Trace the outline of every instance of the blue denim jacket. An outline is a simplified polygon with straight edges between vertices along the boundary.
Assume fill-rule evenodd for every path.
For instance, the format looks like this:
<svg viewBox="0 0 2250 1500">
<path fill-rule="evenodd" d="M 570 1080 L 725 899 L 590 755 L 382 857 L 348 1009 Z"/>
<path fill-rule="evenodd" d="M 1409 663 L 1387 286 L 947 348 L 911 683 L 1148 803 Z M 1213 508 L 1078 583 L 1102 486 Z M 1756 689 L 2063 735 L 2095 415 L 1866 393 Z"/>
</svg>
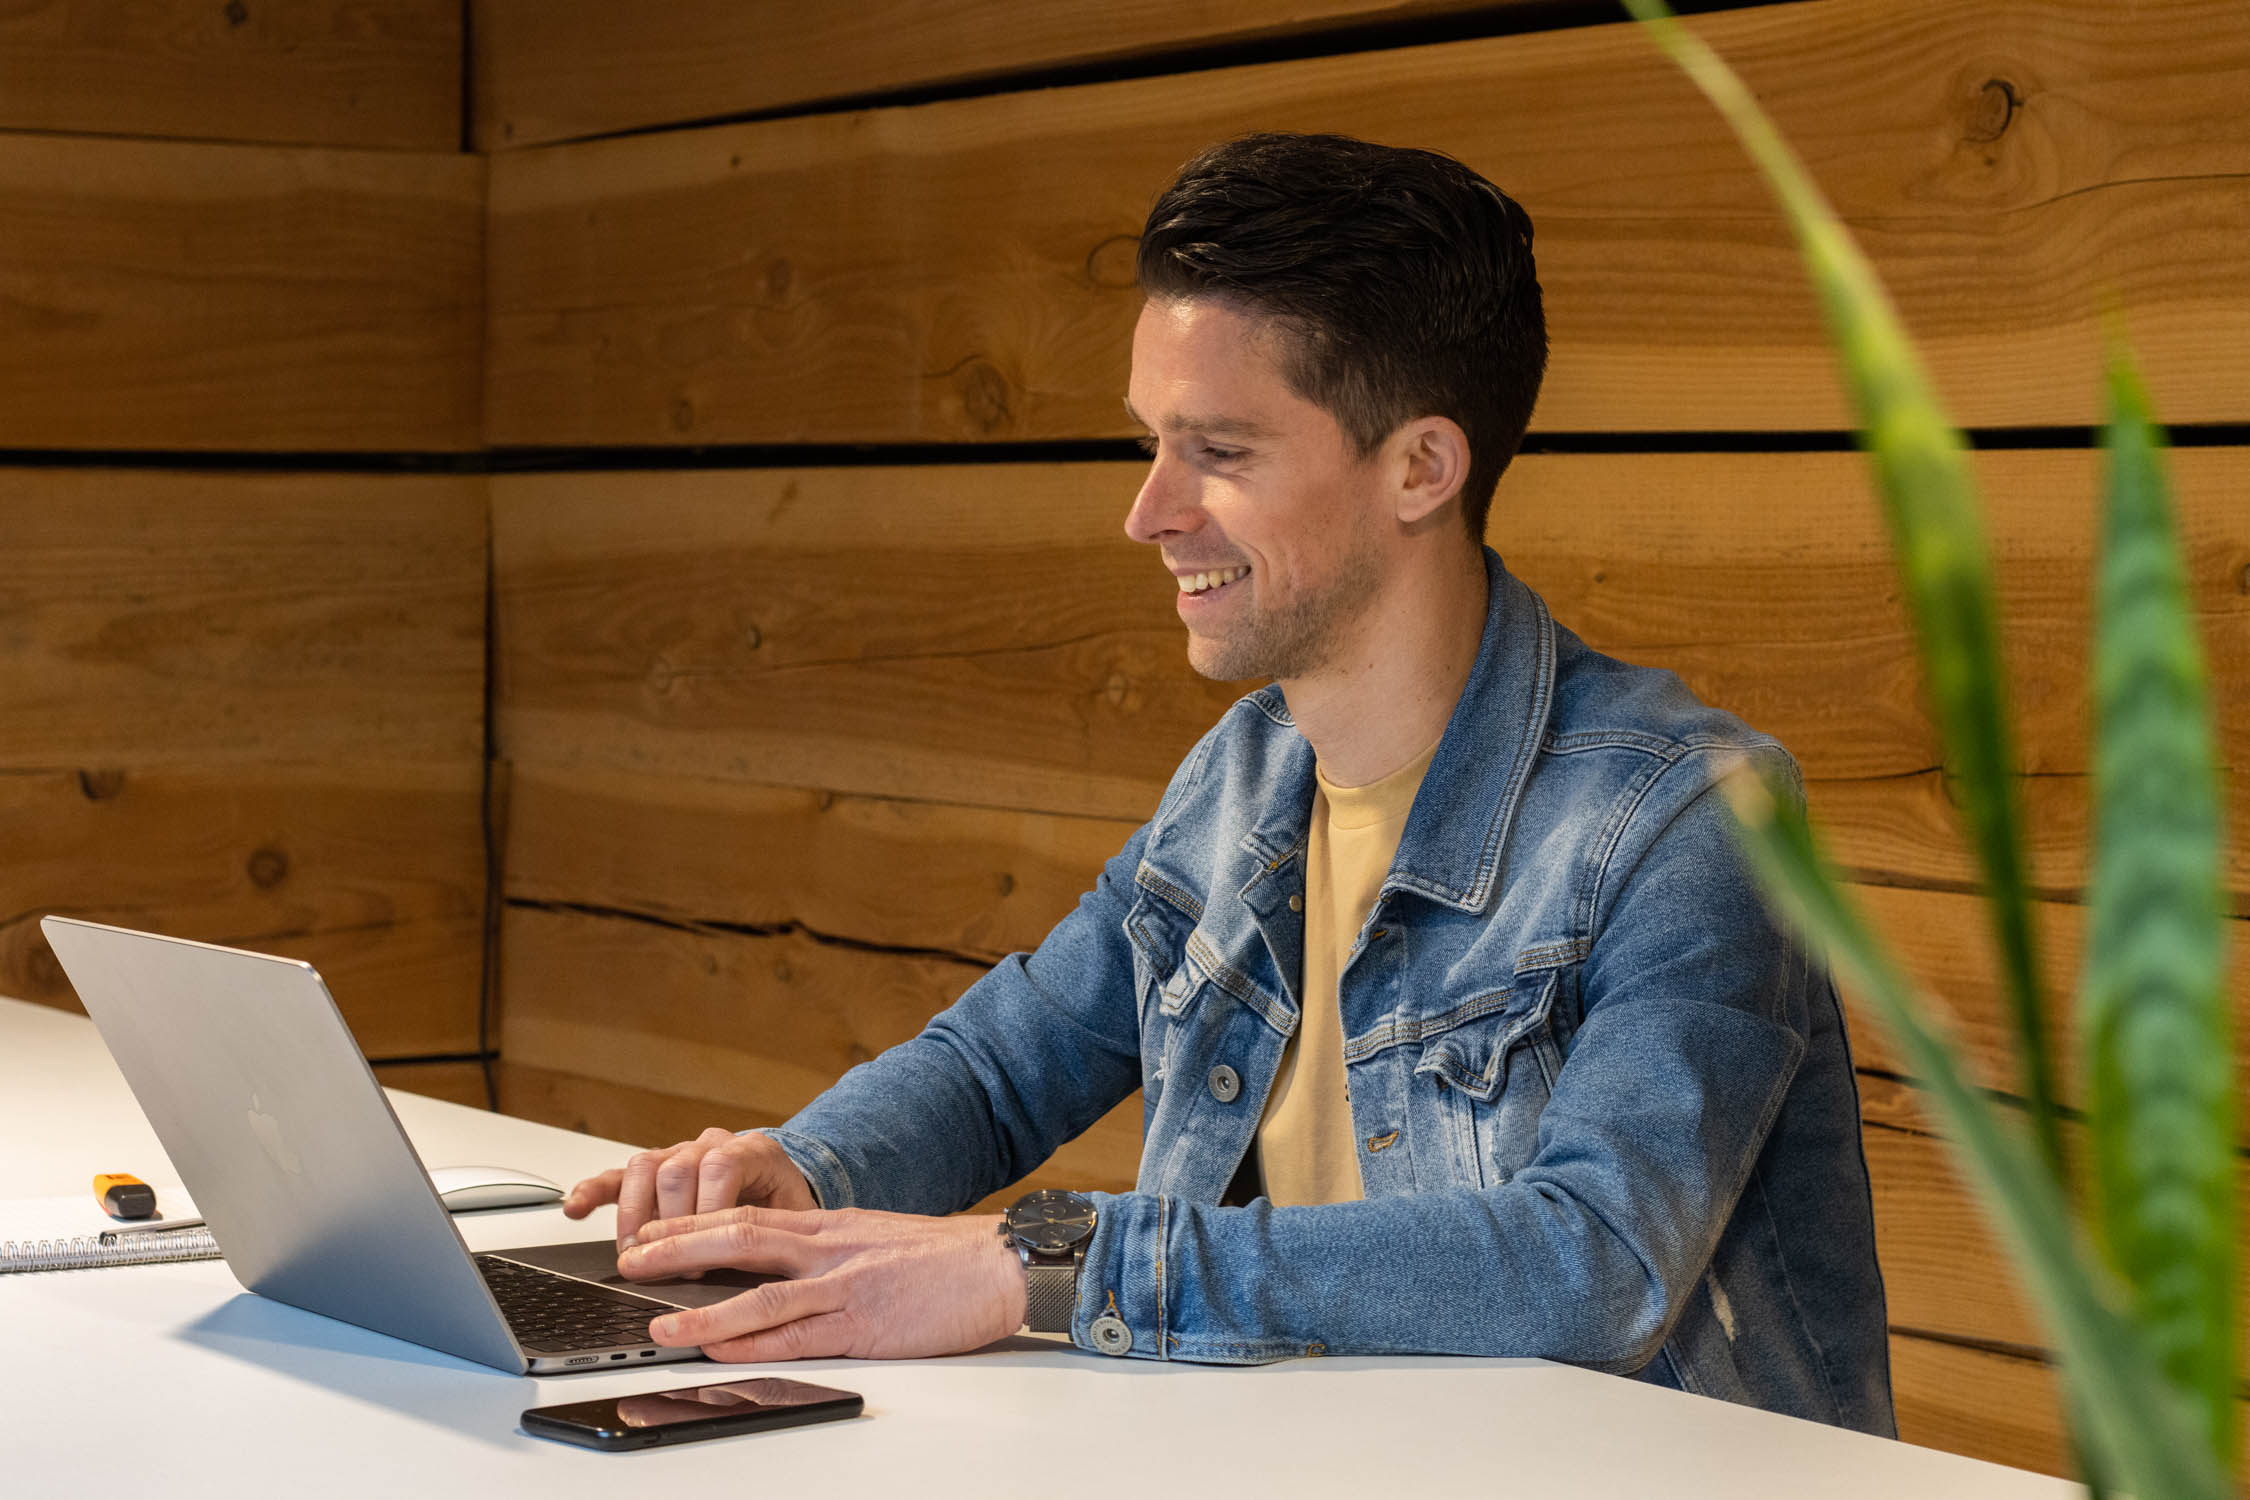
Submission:
<svg viewBox="0 0 2250 1500">
<path fill-rule="evenodd" d="M 1776 930 L 1735 851 L 1715 775 L 1738 755 L 1796 775 L 1782 747 L 1693 698 L 1673 674 L 1620 663 L 1586 648 L 1488 551 L 1490 602 L 1477 662 L 1415 801 L 1395 861 L 1343 971 L 1340 1000 L 1363 1200 L 1327 1206 L 1219 1205 L 1255 1131 L 1301 1003 L 1301 890 L 1315 757 L 1274 686 L 1237 701 L 1184 761 L 1154 814 L 1035 953 L 1008 957 L 914 1039 L 859 1067 L 774 1134 L 826 1206 L 952 1213 L 1017 1180 L 1138 1087 L 1145 1097 L 1144 1148 L 1134 1193 L 1099 1194 L 1072 1334 L 1087 1349 L 1096 1317 L 1121 1318 L 1134 1355 L 1232 1363 L 1300 1355 L 1416 1352 L 1548 1357 L 1873 1433 L 1893 1434 L 1886 1328 L 1855 1082 L 1839 1006 L 1827 972 Z"/>
</svg>

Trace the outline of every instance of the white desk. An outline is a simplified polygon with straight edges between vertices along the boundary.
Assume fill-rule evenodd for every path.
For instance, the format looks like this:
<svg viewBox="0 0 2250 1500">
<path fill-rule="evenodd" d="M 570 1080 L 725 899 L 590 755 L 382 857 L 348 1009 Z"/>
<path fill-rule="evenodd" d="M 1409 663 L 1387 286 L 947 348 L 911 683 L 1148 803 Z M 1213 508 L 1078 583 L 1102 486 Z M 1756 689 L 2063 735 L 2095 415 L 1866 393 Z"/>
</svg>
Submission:
<svg viewBox="0 0 2250 1500">
<path fill-rule="evenodd" d="M 814 1500 L 860 1496 L 1008 1496 L 1019 1481 L 1030 1495 L 1135 1497 L 1182 1491 L 1233 1497 L 1380 1497 L 1456 1493 L 1586 1497 L 2056 1497 L 2084 1494 L 2076 1485 L 1540 1361 L 1334 1358 L 1239 1369 L 1109 1359 L 1051 1341 L 1018 1338 L 970 1356 L 897 1364 L 824 1361 L 780 1369 L 865 1394 L 861 1420 L 613 1456 L 522 1436 L 516 1414 L 531 1405 L 697 1383 L 736 1368 L 694 1364 L 543 1379 L 514 1377 L 245 1294 L 220 1261 L 118 1269 L 0 1276 L 7 1362 L 0 1379 L 0 1490 L 24 1500 L 129 1493 L 193 1496 L 614 1496 L 622 1490 Z M 171 1180 L 168 1163 L 89 1022 L 0 998 L 0 1196 L 22 1198 L 83 1193 L 97 1169 Z M 392 1102 L 426 1160 L 526 1166 L 565 1183 L 623 1160 L 625 1146 L 396 1092 Z M 607 1235 L 605 1216 L 577 1225 L 544 1208 L 460 1219 L 472 1248 Z M 0 1200 L 0 1239 L 15 1236 Z"/>
</svg>

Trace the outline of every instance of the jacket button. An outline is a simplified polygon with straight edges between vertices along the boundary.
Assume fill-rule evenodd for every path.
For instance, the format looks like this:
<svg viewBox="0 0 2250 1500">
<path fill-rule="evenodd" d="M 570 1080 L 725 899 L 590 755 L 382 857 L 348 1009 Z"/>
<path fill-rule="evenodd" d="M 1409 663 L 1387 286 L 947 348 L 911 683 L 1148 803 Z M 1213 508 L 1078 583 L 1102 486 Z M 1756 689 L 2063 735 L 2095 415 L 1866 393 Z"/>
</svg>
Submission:
<svg viewBox="0 0 2250 1500">
<path fill-rule="evenodd" d="M 1240 1095 L 1241 1083 L 1239 1075 L 1231 1066 L 1221 1064 L 1210 1070 L 1207 1081 L 1210 1094 L 1221 1104 L 1233 1102 Z"/>
<path fill-rule="evenodd" d="M 1106 1314 L 1093 1320 L 1089 1332 L 1098 1351 L 1111 1356 L 1123 1356 L 1131 1350 L 1133 1339 L 1129 1328 L 1118 1316 Z"/>
<path fill-rule="evenodd" d="M 1294 913 L 1301 913 L 1304 906 L 1303 895 L 1294 893 L 1289 896 L 1287 904 L 1290 911 Z"/>
</svg>

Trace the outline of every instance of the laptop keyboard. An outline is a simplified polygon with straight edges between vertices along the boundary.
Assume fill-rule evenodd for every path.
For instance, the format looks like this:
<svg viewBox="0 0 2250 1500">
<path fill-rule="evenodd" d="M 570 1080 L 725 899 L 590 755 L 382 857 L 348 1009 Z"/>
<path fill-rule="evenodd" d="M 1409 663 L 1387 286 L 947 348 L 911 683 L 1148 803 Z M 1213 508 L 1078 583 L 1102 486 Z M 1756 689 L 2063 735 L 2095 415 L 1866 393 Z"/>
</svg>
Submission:
<svg viewBox="0 0 2250 1500">
<path fill-rule="evenodd" d="M 666 1306 L 494 1256 L 480 1254 L 472 1257 L 511 1327 L 527 1350 L 544 1354 L 649 1344 L 648 1326 L 652 1318 L 670 1309 Z"/>
</svg>

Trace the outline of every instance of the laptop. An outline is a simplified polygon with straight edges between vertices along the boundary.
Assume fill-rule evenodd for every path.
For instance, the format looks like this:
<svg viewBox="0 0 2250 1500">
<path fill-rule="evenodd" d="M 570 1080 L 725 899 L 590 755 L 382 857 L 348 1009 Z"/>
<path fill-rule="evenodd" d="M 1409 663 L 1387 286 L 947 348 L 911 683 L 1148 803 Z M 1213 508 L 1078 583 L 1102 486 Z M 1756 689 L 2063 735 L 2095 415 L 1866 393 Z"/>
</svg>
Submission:
<svg viewBox="0 0 2250 1500">
<path fill-rule="evenodd" d="M 633 1284 L 617 1274 L 613 1242 L 601 1240 L 470 1253 L 315 968 L 305 962 L 49 915 L 42 929 L 240 1283 L 253 1293 L 512 1373 L 551 1374 L 700 1358 L 699 1350 L 659 1347 L 647 1336 L 650 1319 L 674 1308 L 707 1305 L 771 1278 L 750 1272 L 708 1272 L 700 1279 Z"/>
</svg>

